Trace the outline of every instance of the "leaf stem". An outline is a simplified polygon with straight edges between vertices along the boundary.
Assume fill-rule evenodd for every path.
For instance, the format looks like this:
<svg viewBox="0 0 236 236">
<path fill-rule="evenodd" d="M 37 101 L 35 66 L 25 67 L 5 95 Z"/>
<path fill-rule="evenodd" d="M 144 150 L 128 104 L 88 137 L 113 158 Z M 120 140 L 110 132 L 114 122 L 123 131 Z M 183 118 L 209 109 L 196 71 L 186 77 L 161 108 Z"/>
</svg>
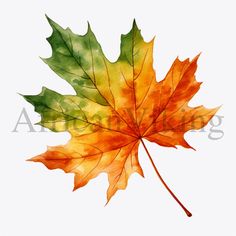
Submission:
<svg viewBox="0 0 236 236">
<path fill-rule="evenodd" d="M 148 156 L 155 171 L 162 183 L 168 191 L 172 196 L 185 212 L 188 217 L 191 217 L 192 215 L 192 213 L 187 210 L 187 209 L 180 201 L 170 189 L 163 179 L 154 163 L 154 162 L 145 144 L 143 140 L 141 138 L 141 141 Z"/>
</svg>

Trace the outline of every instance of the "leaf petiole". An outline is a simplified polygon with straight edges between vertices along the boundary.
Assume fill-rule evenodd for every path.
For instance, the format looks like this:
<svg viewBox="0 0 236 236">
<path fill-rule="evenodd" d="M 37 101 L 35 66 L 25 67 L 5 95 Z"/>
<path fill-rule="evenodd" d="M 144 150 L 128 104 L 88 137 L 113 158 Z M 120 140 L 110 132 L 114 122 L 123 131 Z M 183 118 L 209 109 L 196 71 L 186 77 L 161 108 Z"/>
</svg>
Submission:
<svg viewBox="0 0 236 236">
<path fill-rule="evenodd" d="M 141 141 L 146 152 L 148 156 L 155 171 L 162 183 L 168 191 L 172 196 L 185 212 L 188 217 L 191 217 L 192 215 L 192 213 L 188 211 L 188 210 L 180 201 L 170 189 L 163 179 L 154 163 L 154 162 L 145 144 L 143 140 L 141 138 Z"/>
</svg>

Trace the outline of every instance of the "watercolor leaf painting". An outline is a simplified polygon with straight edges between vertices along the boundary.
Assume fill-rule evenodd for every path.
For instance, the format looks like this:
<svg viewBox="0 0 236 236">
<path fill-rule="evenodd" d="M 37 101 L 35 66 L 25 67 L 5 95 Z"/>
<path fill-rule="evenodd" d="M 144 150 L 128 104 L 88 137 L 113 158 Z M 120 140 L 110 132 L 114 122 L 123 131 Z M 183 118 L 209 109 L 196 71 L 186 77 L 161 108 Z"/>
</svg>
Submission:
<svg viewBox="0 0 236 236">
<path fill-rule="evenodd" d="M 55 132 L 69 131 L 71 138 L 67 144 L 48 148 L 46 152 L 29 160 L 42 163 L 49 169 L 61 169 L 68 173 L 74 173 L 74 190 L 86 185 L 92 179 L 104 172 L 108 175 L 109 186 L 107 192 L 107 203 L 118 190 L 126 188 L 129 177 L 136 172 L 143 176 L 143 170 L 139 163 L 138 152 L 139 143 L 143 145 L 152 164 L 161 181 L 173 197 L 180 205 L 189 217 L 191 214 L 177 198 L 164 181 L 156 168 L 152 158 L 145 145 L 144 139 L 166 147 L 175 147 L 179 145 L 186 148 L 192 148 L 183 137 L 188 130 L 200 129 L 206 125 L 216 112 L 218 108 L 208 109 L 203 106 L 191 107 L 187 104 L 200 88 L 201 83 L 196 81 L 194 74 L 197 68 L 198 56 L 191 60 L 187 59 L 183 61 L 176 59 L 163 80 L 159 82 L 156 81 L 155 72 L 153 68 L 153 40 L 145 42 L 134 20 L 130 33 L 121 36 L 120 54 L 116 62 L 110 62 L 104 54 L 101 47 L 89 25 L 86 35 L 75 35 L 69 28 L 64 29 L 47 17 L 53 31 L 52 35 L 47 39 L 52 49 L 52 56 L 44 61 L 54 72 L 69 83 L 75 91 L 77 95 L 63 95 L 44 87 L 39 95 L 25 95 L 24 98 L 34 106 L 36 111 L 42 116 L 39 124 Z"/>
</svg>

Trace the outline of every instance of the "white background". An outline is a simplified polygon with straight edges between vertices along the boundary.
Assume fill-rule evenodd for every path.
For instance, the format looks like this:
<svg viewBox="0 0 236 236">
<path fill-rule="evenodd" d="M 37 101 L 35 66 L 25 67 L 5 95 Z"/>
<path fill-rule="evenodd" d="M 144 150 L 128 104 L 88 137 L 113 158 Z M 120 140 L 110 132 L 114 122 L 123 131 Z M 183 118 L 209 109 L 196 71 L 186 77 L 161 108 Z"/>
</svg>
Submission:
<svg viewBox="0 0 236 236">
<path fill-rule="evenodd" d="M 1 106 L 0 205 L 0 236 L 30 236 L 99 235 L 103 236 L 114 235 L 156 235 L 167 236 L 178 235 L 185 236 L 210 235 L 219 236 L 223 235 L 232 236 L 236 235 L 235 222 L 235 178 L 236 157 L 235 152 L 235 69 L 236 41 L 235 26 L 236 18 L 234 1 L 137 1 L 107 1 L 103 0 L 95 1 L 88 0 L 46 1 L 9 0 L 0 2 L 0 22 L 1 32 L 0 36 Z M 190 103 L 194 105 L 203 104 L 209 108 L 224 104 L 218 113 L 224 117 L 221 127 L 225 134 L 223 138 L 215 141 L 208 139 L 209 125 L 206 132 L 191 132 L 186 135 L 188 142 L 198 150 L 196 151 L 180 148 L 176 150 L 147 143 L 156 164 L 164 178 L 176 194 L 194 214 L 192 218 L 187 217 L 159 181 L 142 147 L 140 147 L 140 160 L 145 173 L 145 180 L 134 174 L 130 179 L 127 190 L 118 192 L 108 206 L 104 207 L 108 182 L 105 174 L 93 180 L 85 187 L 72 193 L 73 175 L 64 173 L 60 170 L 49 171 L 41 164 L 26 162 L 26 159 L 45 151 L 47 145 L 56 145 L 66 143 L 69 137 L 68 133 L 27 133 L 27 126 L 18 126 L 19 133 L 12 132 L 23 107 L 27 110 L 34 124 L 40 119 L 31 106 L 16 93 L 35 94 L 40 92 L 42 85 L 62 93 L 73 93 L 72 88 L 56 75 L 40 60 L 38 56 L 49 57 L 51 53 L 50 45 L 44 40 L 52 33 L 44 15 L 45 13 L 64 27 L 68 26 L 75 32 L 84 34 L 89 21 L 108 58 L 115 60 L 119 53 L 120 34 L 130 31 L 133 18 L 135 18 L 146 40 L 150 40 L 156 34 L 154 57 L 158 80 L 162 79 L 176 56 L 181 58 L 192 57 L 202 51 L 197 74 L 197 79 L 204 82 L 199 92 Z"/>
</svg>

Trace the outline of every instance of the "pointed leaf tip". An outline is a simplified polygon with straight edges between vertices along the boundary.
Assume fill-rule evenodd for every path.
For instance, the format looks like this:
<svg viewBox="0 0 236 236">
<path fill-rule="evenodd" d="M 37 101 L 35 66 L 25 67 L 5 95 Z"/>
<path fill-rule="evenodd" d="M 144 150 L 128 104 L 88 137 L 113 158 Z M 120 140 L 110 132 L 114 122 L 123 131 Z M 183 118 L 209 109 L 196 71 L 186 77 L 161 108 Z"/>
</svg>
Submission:
<svg viewBox="0 0 236 236">
<path fill-rule="evenodd" d="M 17 92 L 17 94 L 23 97 L 26 96 L 22 94 Z"/>
<path fill-rule="evenodd" d="M 48 58 L 44 58 L 40 56 L 39 55 L 40 60 L 42 60 L 45 64 L 49 64 L 47 62 Z"/>
<path fill-rule="evenodd" d="M 132 28 L 138 30 L 139 30 L 138 26 L 137 25 L 135 17 L 133 20 Z"/>
<path fill-rule="evenodd" d="M 87 23 L 87 34 L 90 32 L 92 32 L 91 26 L 88 20 Z"/>
<path fill-rule="evenodd" d="M 202 52 L 198 53 L 192 60 L 192 62 L 197 62 L 199 58 L 200 57 Z"/>
<path fill-rule="evenodd" d="M 45 15 L 48 22 L 53 29 L 57 29 L 58 27 L 61 28 L 58 24 L 49 17 L 46 15 Z"/>
<path fill-rule="evenodd" d="M 47 20 L 49 23 L 50 25 L 53 21 L 46 13 L 45 15 L 45 16 Z"/>
</svg>

